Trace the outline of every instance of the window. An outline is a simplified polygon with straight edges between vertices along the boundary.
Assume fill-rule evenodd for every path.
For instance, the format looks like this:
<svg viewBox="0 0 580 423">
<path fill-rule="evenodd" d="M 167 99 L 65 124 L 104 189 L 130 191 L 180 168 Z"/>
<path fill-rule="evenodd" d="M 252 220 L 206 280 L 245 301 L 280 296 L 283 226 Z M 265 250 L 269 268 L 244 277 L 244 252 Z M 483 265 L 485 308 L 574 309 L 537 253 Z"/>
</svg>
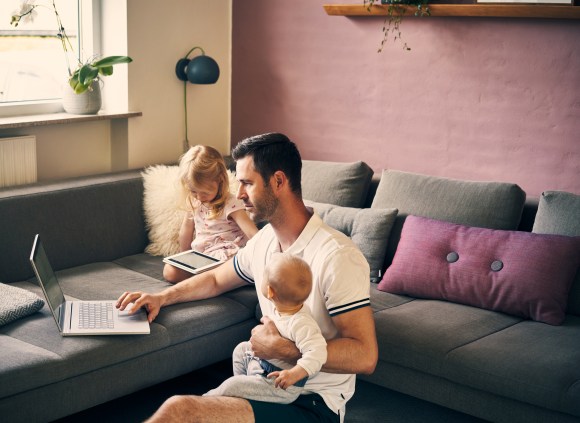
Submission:
<svg viewBox="0 0 580 423">
<path fill-rule="evenodd" d="M 64 28 L 72 46 L 72 52 L 66 56 L 59 36 L 57 20 L 52 5 L 52 0 L 34 0 L 32 3 L 42 5 L 35 9 L 36 14 L 32 22 L 21 22 L 16 28 L 10 24 L 11 16 L 20 9 L 23 0 L 0 0 L 0 115 L 51 112 L 63 111 L 59 100 L 68 75 L 67 60 L 73 72 L 79 60 L 78 53 L 82 52 L 83 57 L 92 57 L 93 49 L 89 46 L 94 38 L 93 29 L 93 2 L 89 0 L 54 0 Z M 32 108 L 29 111 L 14 113 L 14 109 L 20 111 L 22 106 Z"/>
</svg>

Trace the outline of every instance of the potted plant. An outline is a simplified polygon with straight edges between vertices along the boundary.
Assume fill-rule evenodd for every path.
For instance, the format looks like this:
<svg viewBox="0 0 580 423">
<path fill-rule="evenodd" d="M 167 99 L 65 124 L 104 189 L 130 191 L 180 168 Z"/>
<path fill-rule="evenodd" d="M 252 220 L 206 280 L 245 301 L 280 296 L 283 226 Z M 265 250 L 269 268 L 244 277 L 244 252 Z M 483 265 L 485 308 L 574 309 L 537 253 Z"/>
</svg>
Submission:
<svg viewBox="0 0 580 423">
<path fill-rule="evenodd" d="M 100 83 L 102 77 L 112 75 L 114 65 L 132 62 L 129 56 L 109 56 L 101 58 L 94 57 L 84 63 L 80 58 L 75 70 L 71 70 L 68 53 L 74 50 L 63 25 L 54 0 L 44 3 L 31 0 L 21 0 L 20 9 L 13 12 L 10 24 L 16 27 L 21 23 L 32 22 L 37 14 L 36 8 L 46 8 L 54 13 L 57 24 L 57 36 L 61 43 L 65 56 L 68 72 L 68 86 L 63 95 L 63 106 L 68 113 L 87 114 L 97 113 L 101 106 Z"/>
<path fill-rule="evenodd" d="M 407 43 L 402 40 L 400 25 L 403 18 L 409 9 L 407 6 L 415 6 L 417 11 L 413 12 L 415 16 L 429 16 L 430 14 L 428 4 L 428 0 L 363 0 L 363 2 L 369 12 L 375 3 L 379 3 L 384 5 L 388 5 L 387 12 L 382 29 L 383 33 L 383 38 L 377 52 L 382 52 L 384 46 L 388 40 L 391 33 L 394 42 L 398 40 L 403 43 L 403 49 L 407 51 L 411 50 Z"/>
</svg>

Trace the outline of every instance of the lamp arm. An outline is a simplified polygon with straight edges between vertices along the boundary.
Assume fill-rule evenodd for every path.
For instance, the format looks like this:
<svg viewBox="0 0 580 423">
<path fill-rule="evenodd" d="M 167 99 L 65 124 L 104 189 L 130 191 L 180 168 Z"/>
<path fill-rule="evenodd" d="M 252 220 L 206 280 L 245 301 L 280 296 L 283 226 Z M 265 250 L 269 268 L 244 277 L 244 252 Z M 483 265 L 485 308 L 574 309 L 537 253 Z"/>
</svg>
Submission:
<svg viewBox="0 0 580 423">
<path fill-rule="evenodd" d="M 187 110 L 187 103 L 186 90 L 187 80 L 185 80 L 184 83 L 184 113 L 185 117 L 184 121 L 185 125 L 185 138 L 183 142 L 183 149 L 185 153 L 189 148 L 190 147 L 188 137 L 188 133 Z M 185 55 L 184 59 L 188 59 L 188 57 L 194 50 L 198 49 L 200 50 L 202 55 L 205 55 L 205 52 L 202 47 L 196 46 L 189 50 L 189 52 Z"/>
<path fill-rule="evenodd" d="M 204 55 L 205 55 L 205 52 L 202 47 L 196 46 L 197 47 L 193 47 L 185 56 L 186 60 L 190 54 L 195 50 L 197 49 L 201 50 L 201 54 Z"/>
<path fill-rule="evenodd" d="M 188 129 L 187 108 L 187 81 L 183 81 L 183 94 L 184 108 L 185 138 L 183 142 L 183 153 L 187 152 L 190 147 L 188 136 Z"/>
</svg>

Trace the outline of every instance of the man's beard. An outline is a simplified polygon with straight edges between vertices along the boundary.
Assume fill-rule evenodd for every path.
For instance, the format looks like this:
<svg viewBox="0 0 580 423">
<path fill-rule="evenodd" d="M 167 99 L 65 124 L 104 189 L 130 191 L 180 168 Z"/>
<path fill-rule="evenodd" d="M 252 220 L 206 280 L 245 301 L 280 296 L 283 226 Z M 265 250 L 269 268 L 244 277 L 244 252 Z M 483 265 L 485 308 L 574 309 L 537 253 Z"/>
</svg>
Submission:
<svg viewBox="0 0 580 423">
<path fill-rule="evenodd" d="M 252 205 L 253 207 L 252 211 L 250 212 L 250 216 L 253 222 L 256 223 L 268 222 L 278 207 L 279 201 L 274 195 L 272 189 L 267 185 L 262 197 L 255 200 Z"/>
</svg>

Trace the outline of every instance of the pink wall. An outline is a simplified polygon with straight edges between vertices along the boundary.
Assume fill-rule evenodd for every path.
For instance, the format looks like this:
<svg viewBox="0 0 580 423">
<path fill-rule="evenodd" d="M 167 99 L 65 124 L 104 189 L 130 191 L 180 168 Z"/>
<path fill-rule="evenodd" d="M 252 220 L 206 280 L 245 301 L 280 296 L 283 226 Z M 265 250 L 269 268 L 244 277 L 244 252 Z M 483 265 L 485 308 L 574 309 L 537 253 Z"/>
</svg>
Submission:
<svg viewBox="0 0 580 423">
<path fill-rule="evenodd" d="M 580 193 L 580 21 L 538 19 L 410 17 L 402 21 L 402 35 L 412 49 L 404 52 L 400 44 L 390 41 L 381 55 L 376 52 L 381 39 L 382 18 L 352 18 L 327 16 L 321 5 L 332 1 L 295 0 L 289 1 L 246 0 L 233 2 L 232 143 L 259 133 L 274 131 L 286 133 L 297 143 L 304 159 L 343 161 L 364 160 L 376 171 L 388 168 L 456 178 L 516 182 L 533 198 L 548 188 Z"/>
</svg>

